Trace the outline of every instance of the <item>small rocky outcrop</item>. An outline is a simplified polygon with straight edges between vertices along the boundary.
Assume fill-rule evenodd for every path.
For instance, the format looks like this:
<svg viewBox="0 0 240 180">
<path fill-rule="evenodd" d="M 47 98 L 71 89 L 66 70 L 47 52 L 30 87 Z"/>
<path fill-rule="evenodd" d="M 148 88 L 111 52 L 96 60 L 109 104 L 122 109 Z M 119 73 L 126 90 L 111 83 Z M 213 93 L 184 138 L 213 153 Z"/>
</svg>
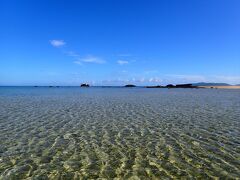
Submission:
<svg viewBox="0 0 240 180">
<path fill-rule="evenodd" d="M 197 88 L 197 86 L 193 86 L 192 84 L 178 84 L 177 83 L 176 88 Z"/>
<path fill-rule="evenodd" d="M 136 85 L 128 84 L 123 87 L 136 87 Z"/>
<path fill-rule="evenodd" d="M 79 86 L 81 87 L 90 87 L 90 85 L 85 83 L 84 83 Z"/>
</svg>

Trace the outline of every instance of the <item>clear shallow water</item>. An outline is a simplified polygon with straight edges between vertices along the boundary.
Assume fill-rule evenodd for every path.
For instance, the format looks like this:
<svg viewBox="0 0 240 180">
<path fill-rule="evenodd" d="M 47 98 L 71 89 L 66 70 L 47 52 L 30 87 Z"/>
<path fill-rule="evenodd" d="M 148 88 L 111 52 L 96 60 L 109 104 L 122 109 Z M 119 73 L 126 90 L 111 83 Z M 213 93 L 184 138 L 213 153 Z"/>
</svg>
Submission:
<svg viewBox="0 0 240 180">
<path fill-rule="evenodd" d="M 125 179 L 129 178 L 136 179 L 171 179 L 176 178 L 193 179 L 197 178 L 206 179 L 217 177 L 235 179 L 240 177 L 240 90 L 192 89 L 174 89 L 114 88 L 57 88 L 5 87 L 0 87 L 0 179 L 56 179 L 60 178 L 65 179 L 87 179 L 106 178 L 111 179 L 115 177 Z"/>
</svg>

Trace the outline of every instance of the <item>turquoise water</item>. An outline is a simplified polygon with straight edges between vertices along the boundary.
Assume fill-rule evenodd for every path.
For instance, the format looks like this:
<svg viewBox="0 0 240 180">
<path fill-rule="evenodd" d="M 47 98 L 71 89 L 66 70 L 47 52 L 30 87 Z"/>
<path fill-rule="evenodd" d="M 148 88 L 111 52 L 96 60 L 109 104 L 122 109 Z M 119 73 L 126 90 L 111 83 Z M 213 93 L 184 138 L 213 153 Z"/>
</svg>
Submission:
<svg viewBox="0 0 240 180">
<path fill-rule="evenodd" d="M 156 89 L 134 88 L 87 88 L 71 87 L 67 88 L 29 87 L 0 87 L 0 179 L 94 179 L 101 178 L 111 179 L 115 178 L 122 179 L 211 179 L 217 177 L 235 179 L 240 178 L 240 90 L 206 89 Z"/>
</svg>

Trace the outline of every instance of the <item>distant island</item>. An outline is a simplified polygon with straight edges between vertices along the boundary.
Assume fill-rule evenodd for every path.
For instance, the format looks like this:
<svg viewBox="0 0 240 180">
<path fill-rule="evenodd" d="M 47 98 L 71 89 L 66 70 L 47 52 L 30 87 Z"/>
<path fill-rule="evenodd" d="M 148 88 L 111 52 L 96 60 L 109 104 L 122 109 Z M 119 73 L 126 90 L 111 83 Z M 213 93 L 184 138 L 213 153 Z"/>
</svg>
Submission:
<svg viewBox="0 0 240 180">
<path fill-rule="evenodd" d="M 165 86 L 156 85 L 158 86 L 146 86 L 146 88 L 198 88 L 198 86 L 195 86 L 191 84 L 179 84 L 175 85 L 171 84 L 169 84 Z"/>
<path fill-rule="evenodd" d="M 232 85 L 225 83 L 220 83 L 204 82 L 200 82 L 198 83 L 193 83 L 183 84 L 179 84 L 173 85 L 175 84 L 159 85 L 142 86 L 138 86 L 133 84 L 127 84 L 123 86 L 96 86 L 94 87 L 111 88 L 116 88 L 120 87 L 131 88 L 135 87 L 142 88 L 169 88 L 167 89 L 176 88 L 203 88 L 220 89 L 240 89 L 240 84 Z M 83 83 L 79 86 L 82 87 L 90 87 L 90 85 L 86 83 Z M 53 88 L 58 88 L 61 86 L 56 86 L 51 85 L 45 87 Z M 36 85 L 32 87 L 38 88 L 36 87 L 44 87 L 46 86 L 40 86 Z M 64 87 L 63 85 L 62 87 Z"/>
<path fill-rule="evenodd" d="M 123 87 L 135 87 L 137 86 L 132 84 L 128 84 Z"/>
<path fill-rule="evenodd" d="M 81 84 L 80 87 L 90 87 L 90 85 L 85 83 L 83 84 Z"/>
<path fill-rule="evenodd" d="M 160 85 L 152 86 L 143 86 L 146 88 L 170 88 L 168 89 L 173 88 L 204 88 L 221 89 L 240 89 L 240 85 L 232 85 L 225 83 L 212 83 L 201 82 L 197 83 L 194 83 L 190 84 L 192 83 L 186 84 L 180 84 L 172 85 L 174 84 L 169 84 L 165 86 Z"/>
<path fill-rule="evenodd" d="M 194 86 L 232 86 L 230 84 L 224 83 L 208 83 L 204 82 L 201 82 L 197 83 L 193 83 Z"/>
<path fill-rule="evenodd" d="M 225 83 L 214 83 L 198 82 L 200 83 L 184 84 L 176 84 L 178 85 L 169 84 L 165 86 L 158 85 L 156 86 L 144 86 L 147 88 L 203 88 L 220 89 L 240 89 L 240 85 L 239 84 L 237 85 L 232 85 Z"/>
</svg>

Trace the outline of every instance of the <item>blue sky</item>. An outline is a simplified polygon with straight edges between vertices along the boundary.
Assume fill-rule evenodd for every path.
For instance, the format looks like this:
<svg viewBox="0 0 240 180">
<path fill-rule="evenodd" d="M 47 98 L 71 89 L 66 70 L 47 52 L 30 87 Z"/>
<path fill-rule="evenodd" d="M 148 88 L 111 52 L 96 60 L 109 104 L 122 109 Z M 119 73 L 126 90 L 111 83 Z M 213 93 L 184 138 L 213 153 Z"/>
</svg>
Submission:
<svg viewBox="0 0 240 180">
<path fill-rule="evenodd" d="M 0 33 L 0 85 L 78 85 L 84 81 L 96 85 L 122 85 L 128 83 L 132 83 L 140 85 L 194 82 L 225 82 L 235 84 L 240 84 L 240 0 L 124 0 L 40 0 L 36 1 L 30 0 L 1 0 L 0 5 L 0 20 L 1 24 Z"/>
</svg>

